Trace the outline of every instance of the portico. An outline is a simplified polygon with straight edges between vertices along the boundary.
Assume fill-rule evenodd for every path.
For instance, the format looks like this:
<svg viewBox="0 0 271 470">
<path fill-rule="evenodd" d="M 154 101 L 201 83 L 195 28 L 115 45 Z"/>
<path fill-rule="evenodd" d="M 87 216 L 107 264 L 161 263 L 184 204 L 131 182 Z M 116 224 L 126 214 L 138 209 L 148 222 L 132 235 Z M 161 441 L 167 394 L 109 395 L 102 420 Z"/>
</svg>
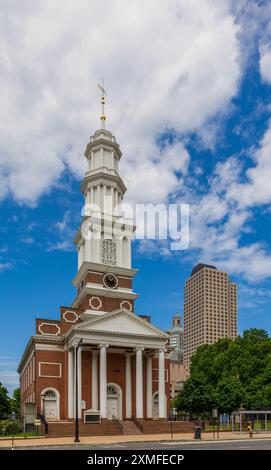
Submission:
<svg viewBox="0 0 271 470">
<path fill-rule="evenodd" d="M 68 390 L 69 416 L 72 420 L 75 415 L 74 382 L 75 347 L 82 337 L 82 345 L 78 354 L 78 401 L 81 405 L 78 410 L 79 418 L 83 419 L 82 403 L 89 402 L 92 410 L 99 411 L 102 419 L 112 419 L 112 415 L 119 419 L 131 419 L 133 415 L 138 419 L 153 419 L 153 393 L 158 390 L 159 413 L 157 418 L 165 419 L 167 415 L 165 395 L 166 391 L 165 354 L 166 334 L 144 320 L 139 318 L 129 311 L 122 309 L 98 318 L 82 323 L 72 330 L 68 343 L 69 357 L 68 374 Z M 90 396 L 86 396 L 87 392 L 82 393 L 82 354 L 85 354 L 84 375 L 87 371 L 91 377 L 91 386 L 89 392 Z M 111 393 L 115 387 L 116 395 L 121 396 L 121 400 L 116 401 L 109 397 L 108 388 L 109 383 Z M 115 403 L 116 416 L 112 414 L 112 410 L 107 407 Z M 109 329 L 110 321 L 114 321 L 114 331 Z M 114 369 L 111 364 L 119 364 L 118 369 Z M 123 331 L 117 331 L 119 327 Z M 110 360 L 114 356 L 114 361 Z"/>
</svg>

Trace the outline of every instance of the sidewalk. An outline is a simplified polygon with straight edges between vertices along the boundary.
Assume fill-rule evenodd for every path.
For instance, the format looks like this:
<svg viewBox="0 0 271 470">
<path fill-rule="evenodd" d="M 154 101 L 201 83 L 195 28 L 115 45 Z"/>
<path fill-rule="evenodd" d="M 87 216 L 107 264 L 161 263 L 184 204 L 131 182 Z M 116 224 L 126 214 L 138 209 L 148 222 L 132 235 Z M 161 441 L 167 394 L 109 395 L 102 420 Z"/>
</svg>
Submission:
<svg viewBox="0 0 271 470">
<path fill-rule="evenodd" d="M 124 443 L 130 442 L 163 441 L 170 441 L 172 437 L 168 434 L 157 434 L 153 435 L 149 434 L 116 436 L 100 436 L 80 437 L 80 444 L 89 444 L 94 445 Z M 70 445 L 74 445 L 74 438 L 70 437 L 65 437 L 61 438 L 41 438 L 37 439 L 33 438 L 20 439 L 18 438 L 14 440 L 14 447 L 39 446 L 49 446 Z M 238 434 L 240 433 L 222 432 L 219 433 L 219 440 L 215 435 L 215 439 L 213 439 L 213 434 L 209 432 L 207 433 L 202 433 L 202 441 L 219 441 L 238 440 L 261 439 L 271 439 L 271 433 L 267 434 L 261 433 L 253 435 L 253 438 L 249 438 L 248 433 Z M 185 434 L 174 434 L 172 440 L 185 442 L 190 441 L 194 441 L 194 434 L 187 433 Z M 0 440 L 0 449 L 3 447 L 11 446 L 11 439 L 7 439 L 3 440 Z"/>
</svg>

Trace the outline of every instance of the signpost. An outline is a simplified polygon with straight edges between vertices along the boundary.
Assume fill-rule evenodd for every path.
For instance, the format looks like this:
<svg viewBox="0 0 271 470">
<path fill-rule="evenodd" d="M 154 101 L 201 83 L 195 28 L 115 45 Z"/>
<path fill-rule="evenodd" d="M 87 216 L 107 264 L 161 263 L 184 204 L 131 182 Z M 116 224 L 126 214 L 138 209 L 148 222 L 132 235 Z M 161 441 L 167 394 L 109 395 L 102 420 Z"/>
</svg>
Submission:
<svg viewBox="0 0 271 470">
<path fill-rule="evenodd" d="M 36 426 L 37 437 L 39 433 L 39 431 L 38 433 L 39 427 L 40 425 L 41 427 L 41 419 L 35 419 L 34 421 L 34 425 Z"/>
</svg>

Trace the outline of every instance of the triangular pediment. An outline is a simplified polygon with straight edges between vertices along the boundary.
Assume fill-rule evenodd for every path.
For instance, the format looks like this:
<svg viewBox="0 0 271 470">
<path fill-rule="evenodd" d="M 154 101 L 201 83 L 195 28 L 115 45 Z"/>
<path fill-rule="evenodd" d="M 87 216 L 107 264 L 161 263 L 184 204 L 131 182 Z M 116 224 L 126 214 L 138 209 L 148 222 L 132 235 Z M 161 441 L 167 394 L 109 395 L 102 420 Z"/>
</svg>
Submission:
<svg viewBox="0 0 271 470">
<path fill-rule="evenodd" d="M 166 338 L 169 336 L 164 332 L 145 320 L 131 312 L 125 309 L 121 309 L 106 314 L 94 319 L 85 321 L 75 326 L 72 330 L 88 332 L 102 332 L 132 335 L 159 337 L 160 338 Z"/>
</svg>

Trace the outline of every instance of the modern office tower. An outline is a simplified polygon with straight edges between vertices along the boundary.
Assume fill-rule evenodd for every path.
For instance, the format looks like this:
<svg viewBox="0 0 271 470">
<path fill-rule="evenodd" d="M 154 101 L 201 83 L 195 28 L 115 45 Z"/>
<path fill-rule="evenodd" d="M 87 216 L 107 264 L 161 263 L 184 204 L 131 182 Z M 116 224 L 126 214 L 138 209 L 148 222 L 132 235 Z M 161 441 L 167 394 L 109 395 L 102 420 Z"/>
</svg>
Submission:
<svg viewBox="0 0 271 470">
<path fill-rule="evenodd" d="M 227 338 L 234 339 L 237 335 L 237 288 L 235 283 L 231 282 L 227 273 L 218 269 L 214 266 L 200 263 L 193 268 L 190 276 L 186 282 L 185 286 L 184 307 L 184 362 L 186 374 L 189 374 L 189 369 L 191 358 L 196 351 L 198 347 L 204 344 L 212 344 L 222 338 Z"/>
</svg>

